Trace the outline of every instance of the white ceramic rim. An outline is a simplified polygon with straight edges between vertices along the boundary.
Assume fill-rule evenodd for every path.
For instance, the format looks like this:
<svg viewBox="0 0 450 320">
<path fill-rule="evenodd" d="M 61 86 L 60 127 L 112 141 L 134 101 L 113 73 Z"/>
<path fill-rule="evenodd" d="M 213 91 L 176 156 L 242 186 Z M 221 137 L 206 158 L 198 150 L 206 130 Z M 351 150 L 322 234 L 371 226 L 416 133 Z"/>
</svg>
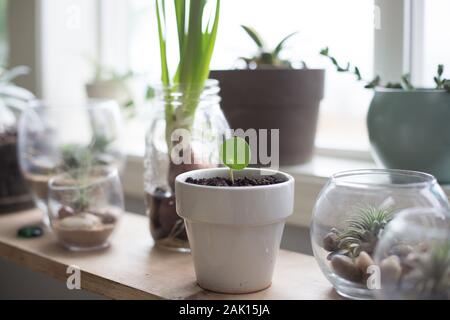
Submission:
<svg viewBox="0 0 450 320">
<path fill-rule="evenodd" d="M 290 175 L 286 173 L 280 171 L 268 169 L 260 168 L 247 168 L 238 172 L 244 172 L 248 171 L 255 172 L 261 172 L 261 171 L 269 173 L 267 176 L 272 175 L 279 175 L 283 176 L 287 180 L 283 182 L 275 184 L 258 186 L 238 186 L 234 187 L 228 186 L 227 187 L 221 186 L 206 186 L 188 183 L 184 181 L 194 173 L 207 172 L 219 172 L 219 174 L 224 172 L 228 172 L 230 170 L 227 168 L 211 168 L 207 169 L 200 169 L 187 172 L 181 174 L 176 177 L 176 182 L 185 186 L 193 188 L 206 189 L 214 189 L 230 191 L 240 192 L 248 190 L 258 190 L 271 189 L 282 188 L 291 183 L 294 183 L 294 178 Z"/>
</svg>

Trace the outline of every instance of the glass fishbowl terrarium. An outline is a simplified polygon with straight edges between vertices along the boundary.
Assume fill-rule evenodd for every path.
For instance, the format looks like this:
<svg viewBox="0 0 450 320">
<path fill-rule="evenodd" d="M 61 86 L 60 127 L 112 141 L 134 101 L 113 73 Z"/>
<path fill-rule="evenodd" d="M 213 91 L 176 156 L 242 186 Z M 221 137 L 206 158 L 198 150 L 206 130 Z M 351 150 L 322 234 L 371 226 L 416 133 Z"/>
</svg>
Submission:
<svg viewBox="0 0 450 320">
<path fill-rule="evenodd" d="M 315 206 L 311 226 L 311 240 L 315 257 L 322 271 L 335 288 L 339 294 L 345 297 L 359 299 L 370 299 L 375 296 L 370 283 L 375 251 L 380 238 L 397 213 L 403 209 L 421 207 L 448 210 L 449 206 L 448 200 L 434 177 L 425 173 L 397 170 L 383 170 L 359 170 L 340 173 L 333 176 L 321 192 Z"/>
</svg>

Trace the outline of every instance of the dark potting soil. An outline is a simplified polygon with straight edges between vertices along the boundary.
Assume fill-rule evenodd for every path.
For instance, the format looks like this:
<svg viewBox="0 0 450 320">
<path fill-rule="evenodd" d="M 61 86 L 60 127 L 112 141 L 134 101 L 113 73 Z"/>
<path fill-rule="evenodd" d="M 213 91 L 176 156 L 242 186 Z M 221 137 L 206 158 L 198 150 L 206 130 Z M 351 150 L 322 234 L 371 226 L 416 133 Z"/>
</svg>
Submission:
<svg viewBox="0 0 450 320">
<path fill-rule="evenodd" d="M 277 184 L 285 182 L 287 180 L 274 176 L 265 176 L 263 177 L 251 178 L 247 177 L 234 179 L 234 184 L 231 179 L 227 178 L 217 177 L 212 178 L 196 179 L 190 178 L 192 177 L 187 178 L 185 182 L 187 183 L 205 186 L 231 187 L 257 186 L 261 186 Z"/>
</svg>

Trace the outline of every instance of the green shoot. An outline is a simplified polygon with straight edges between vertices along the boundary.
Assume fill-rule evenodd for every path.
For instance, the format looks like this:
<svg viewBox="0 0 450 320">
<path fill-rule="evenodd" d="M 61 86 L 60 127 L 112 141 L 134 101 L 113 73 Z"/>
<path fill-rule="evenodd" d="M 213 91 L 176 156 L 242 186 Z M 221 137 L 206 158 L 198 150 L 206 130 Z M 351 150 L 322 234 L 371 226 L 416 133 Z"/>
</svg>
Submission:
<svg viewBox="0 0 450 320">
<path fill-rule="evenodd" d="M 251 158 L 251 152 L 250 147 L 247 142 L 243 139 L 238 137 L 234 137 L 223 142 L 220 153 L 221 158 L 224 165 L 230 169 L 230 179 L 234 185 L 234 176 L 233 171 L 235 170 L 239 171 L 246 168 L 250 162 Z"/>
<path fill-rule="evenodd" d="M 171 147 L 170 136 L 174 129 L 183 128 L 190 130 L 193 122 L 193 118 L 205 84 L 209 76 L 210 65 L 218 31 L 220 7 L 220 0 L 173 0 L 175 11 L 175 18 L 178 36 L 179 59 L 176 72 L 172 77 L 169 73 L 167 54 L 167 43 L 168 39 L 167 30 L 168 21 L 166 11 L 166 0 L 156 0 L 156 11 L 160 49 L 162 80 L 163 85 L 168 88 L 165 94 L 166 141 L 170 151 Z M 175 108 L 172 102 L 172 96 L 174 92 L 182 94 L 182 104 Z"/>
</svg>

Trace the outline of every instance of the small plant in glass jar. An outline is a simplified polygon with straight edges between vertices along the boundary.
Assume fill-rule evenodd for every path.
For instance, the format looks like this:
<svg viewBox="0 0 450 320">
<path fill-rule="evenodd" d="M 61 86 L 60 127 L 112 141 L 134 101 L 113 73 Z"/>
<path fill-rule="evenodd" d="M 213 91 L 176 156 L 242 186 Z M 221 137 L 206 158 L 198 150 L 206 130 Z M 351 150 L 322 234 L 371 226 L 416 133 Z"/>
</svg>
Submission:
<svg viewBox="0 0 450 320">
<path fill-rule="evenodd" d="M 65 247 L 74 251 L 83 251 L 100 249 L 109 245 L 109 239 L 117 224 L 124 208 L 123 192 L 117 169 L 109 167 L 95 167 L 85 166 L 73 171 L 69 171 L 51 178 L 49 182 L 49 210 L 50 226 L 59 242 Z"/>
<path fill-rule="evenodd" d="M 325 275 L 333 285 L 339 294 L 346 297 L 358 299 L 370 299 L 374 297 L 375 281 L 376 274 L 374 256 L 378 244 L 386 229 L 401 210 L 413 207 L 420 207 L 442 209 L 449 209 L 449 204 L 447 198 L 433 176 L 419 172 L 396 170 L 356 170 L 333 175 L 319 196 L 314 209 L 310 232 L 314 254 L 319 265 Z"/>
</svg>

